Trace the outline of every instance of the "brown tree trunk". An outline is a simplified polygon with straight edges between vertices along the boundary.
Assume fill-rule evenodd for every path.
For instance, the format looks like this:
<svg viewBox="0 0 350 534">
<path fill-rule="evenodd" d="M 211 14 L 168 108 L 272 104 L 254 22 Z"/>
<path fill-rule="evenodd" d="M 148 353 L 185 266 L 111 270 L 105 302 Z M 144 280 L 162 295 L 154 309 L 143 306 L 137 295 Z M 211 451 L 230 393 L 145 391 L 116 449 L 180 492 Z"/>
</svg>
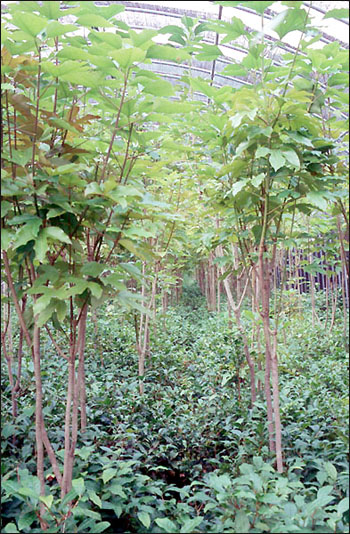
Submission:
<svg viewBox="0 0 350 534">
<path fill-rule="evenodd" d="M 277 468 L 278 472 L 283 472 L 281 432 L 279 401 L 278 366 L 276 350 L 277 340 L 277 332 L 274 333 L 274 345 L 272 348 L 270 326 L 270 306 L 269 302 L 270 298 L 270 280 L 268 260 L 264 258 L 265 246 L 261 243 L 259 249 L 259 257 L 258 261 L 259 267 L 258 271 L 260 280 L 260 289 L 262 310 L 261 311 L 265 340 L 265 356 L 266 360 L 265 377 L 265 391 L 267 406 L 270 450 L 275 450 L 276 454 Z M 273 396 L 273 407 L 271 403 L 270 374 L 272 374 Z M 275 431 L 275 444 L 273 439 L 274 429 Z"/>
<path fill-rule="evenodd" d="M 43 399 L 41 373 L 40 352 L 40 330 L 37 325 L 34 324 L 33 337 L 33 346 L 32 351 L 34 366 L 36 393 L 35 419 L 37 462 L 37 475 L 40 482 L 40 496 L 45 496 L 44 456 L 43 431 L 44 422 L 43 417 Z M 42 502 L 40 505 L 40 525 L 43 530 L 47 530 L 47 525 L 43 518 L 45 511 L 45 507 Z M 36 324 L 37 316 L 36 316 L 35 321 Z"/>
<path fill-rule="evenodd" d="M 233 311 L 235 316 L 237 326 L 239 330 L 242 337 L 244 349 L 244 353 L 247 361 L 250 373 L 251 404 L 253 405 L 256 400 L 255 371 L 255 366 L 254 361 L 250 353 L 248 339 L 241 323 L 241 315 L 240 311 L 246 288 L 248 284 L 248 279 L 246 284 L 245 289 L 242 293 L 240 301 L 236 306 L 231 290 L 227 276 L 223 281 L 224 286 L 229 304 Z M 217 247 L 217 253 L 219 256 L 223 256 L 223 250 L 221 245 Z M 223 275 L 222 267 L 220 270 Z"/>
</svg>

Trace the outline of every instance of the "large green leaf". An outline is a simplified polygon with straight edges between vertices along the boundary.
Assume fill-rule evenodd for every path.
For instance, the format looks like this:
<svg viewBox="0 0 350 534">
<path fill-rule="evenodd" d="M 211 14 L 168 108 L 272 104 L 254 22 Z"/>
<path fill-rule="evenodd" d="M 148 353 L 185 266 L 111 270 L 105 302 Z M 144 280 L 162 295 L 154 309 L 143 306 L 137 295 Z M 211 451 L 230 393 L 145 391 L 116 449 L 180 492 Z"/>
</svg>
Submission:
<svg viewBox="0 0 350 534">
<path fill-rule="evenodd" d="M 244 180 L 239 181 L 234 184 L 233 185 L 231 189 L 231 193 L 234 198 L 246 185 L 248 181 L 248 179 L 244 179 Z"/>
<path fill-rule="evenodd" d="M 348 20 L 349 18 L 349 9 L 347 8 L 341 8 L 339 9 L 333 9 L 329 11 L 325 14 L 323 18 L 325 19 L 330 18 L 334 18 L 340 20 Z"/>
<path fill-rule="evenodd" d="M 81 478 L 73 479 L 72 482 L 72 486 L 74 490 L 79 494 L 77 495 L 81 495 L 84 493 L 85 489 L 85 484 L 84 479 L 80 477 Z"/>
<path fill-rule="evenodd" d="M 288 149 L 282 151 L 283 156 L 292 166 L 296 168 L 300 168 L 300 161 L 298 156 L 296 152 L 292 149 Z"/>
<path fill-rule="evenodd" d="M 162 528 L 164 532 L 169 533 L 174 533 L 178 532 L 178 528 L 174 522 L 167 518 L 158 518 L 154 520 L 156 522 L 158 526 Z"/>
<path fill-rule="evenodd" d="M 104 264 L 93 261 L 84 264 L 81 270 L 81 273 L 87 275 L 94 277 L 98 277 L 103 271 L 106 267 L 106 265 Z"/>
<path fill-rule="evenodd" d="M 117 473 L 117 469 L 115 468 L 108 468 L 104 470 L 102 474 L 102 479 L 104 483 L 105 484 L 114 477 L 115 477 Z"/>
<path fill-rule="evenodd" d="M 173 47 L 166 45 L 160 45 L 154 44 L 148 48 L 147 53 L 147 58 L 161 59 L 165 60 L 172 61 L 179 63 L 186 60 L 190 60 L 191 56 L 186 52 L 184 50 Z"/>
<path fill-rule="evenodd" d="M 320 210 L 327 211 L 328 205 L 326 200 L 324 197 L 325 193 L 320 192 L 316 191 L 312 191 L 308 193 L 307 192 L 306 198 L 312 205 L 320 209 Z"/>
<path fill-rule="evenodd" d="M 246 511 L 242 510 L 239 510 L 236 515 L 234 523 L 235 528 L 236 532 L 242 533 L 248 533 L 250 529 L 250 523 Z"/>
<path fill-rule="evenodd" d="M 80 60 L 78 59 L 84 60 L 88 59 L 89 55 L 88 52 L 80 48 L 73 46 L 67 46 L 63 48 L 62 49 L 62 50 L 58 52 L 57 57 L 60 58 L 66 58 L 74 60 Z"/>
<path fill-rule="evenodd" d="M 83 26 L 91 28 L 92 27 L 112 28 L 115 27 L 111 23 L 101 16 L 97 14 L 84 14 L 79 17 L 77 21 L 77 24 L 79 24 Z"/>
<path fill-rule="evenodd" d="M 95 38 L 95 40 L 97 40 L 107 44 L 111 46 L 111 51 L 117 49 L 121 48 L 122 44 L 122 39 L 118 34 L 106 32 L 95 32 L 90 32 L 89 36 L 93 35 Z"/>
<path fill-rule="evenodd" d="M 278 14 L 269 24 L 268 27 L 276 32 L 281 39 L 290 32 L 297 30 L 301 31 L 304 30 L 306 24 L 307 14 L 303 9 L 288 9 Z"/>
<path fill-rule="evenodd" d="M 111 52 L 111 57 L 116 60 L 121 68 L 125 70 L 129 69 L 134 63 L 139 63 L 143 61 L 146 56 L 146 52 L 139 48 L 133 47 L 135 48 L 126 48 L 115 50 Z"/>
<path fill-rule="evenodd" d="M 75 31 L 77 31 L 77 26 L 76 26 L 72 24 L 62 24 L 56 21 L 50 21 L 46 28 L 46 33 L 47 37 L 57 37 Z M 51 4 L 51 2 L 46 2 L 47 4 Z"/>
<path fill-rule="evenodd" d="M 276 171 L 284 165 L 286 160 L 281 150 L 273 149 L 272 148 L 271 153 L 269 159 L 271 165 L 275 171 Z"/>
<path fill-rule="evenodd" d="M 145 511 L 142 511 L 138 512 L 137 516 L 141 523 L 147 528 L 149 528 L 151 521 L 150 515 L 146 512 Z"/>
<path fill-rule="evenodd" d="M 61 228 L 52 226 L 53 227 L 48 227 L 44 229 L 47 238 L 50 238 L 54 240 L 57 240 L 64 243 L 70 244 L 71 240 L 68 236 Z"/>
<path fill-rule="evenodd" d="M 36 237 L 34 248 L 37 260 L 42 263 L 44 262 L 46 256 L 46 252 L 47 252 L 49 248 L 46 233 L 44 228 L 43 230 L 41 230 L 37 238 Z"/>
<path fill-rule="evenodd" d="M 27 241 L 35 240 L 39 232 L 39 229 L 43 221 L 39 218 L 35 218 L 26 224 L 18 230 L 15 236 L 14 243 L 14 248 L 17 248 L 29 242 Z"/>
<path fill-rule="evenodd" d="M 43 18 L 31 13 L 27 13 L 15 12 L 11 20 L 11 23 L 18 27 L 22 30 L 27 34 L 33 37 L 35 37 L 46 27 L 48 23 L 47 19 Z"/>
<path fill-rule="evenodd" d="M 202 523 L 203 519 L 203 517 L 194 517 L 196 518 L 192 518 L 186 519 L 182 527 L 181 528 L 180 533 L 189 533 L 196 532 L 198 526 Z"/>
</svg>

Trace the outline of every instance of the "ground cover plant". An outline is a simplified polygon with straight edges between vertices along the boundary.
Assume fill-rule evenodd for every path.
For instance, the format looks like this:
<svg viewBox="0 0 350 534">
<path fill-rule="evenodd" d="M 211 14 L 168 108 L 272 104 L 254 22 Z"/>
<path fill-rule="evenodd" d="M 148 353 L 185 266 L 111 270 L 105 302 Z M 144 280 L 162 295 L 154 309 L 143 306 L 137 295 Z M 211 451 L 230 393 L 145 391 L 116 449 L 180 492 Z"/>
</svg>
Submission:
<svg viewBox="0 0 350 534">
<path fill-rule="evenodd" d="M 3 532 L 279 532 L 346 531 L 348 523 L 345 355 L 348 349 L 349 255 L 348 164 L 347 150 L 348 50 L 337 41 L 328 41 L 313 17 L 312 2 L 217 2 L 221 15 L 226 5 L 250 10 L 260 22 L 259 30 L 246 27 L 240 18 L 201 21 L 184 15 L 176 24 L 157 29 L 133 30 L 123 19 L 124 5 L 111 2 L 4 2 L 2 33 L 1 196 L 3 428 Z M 220 87 L 195 75 L 203 61 L 213 70 L 221 57 L 228 83 Z M 160 60 L 182 68 L 181 78 L 171 84 L 153 71 Z M 322 17 L 343 23 L 349 11 L 332 9 Z M 243 54 L 241 61 L 227 53 L 227 44 Z"/>
<path fill-rule="evenodd" d="M 267 432 L 263 399 L 259 397 L 253 409 L 246 409 L 249 398 L 249 380 L 246 369 L 242 369 L 242 341 L 236 328 L 228 329 L 226 313 L 213 314 L 207 311 L 204 301 L 194 310 L 185 302 L 189 300 L 185 292 L 183 304 L 169 309 L 163 326 L 152 341 L 152 353 L 145 379 L 146 396 L 140 397 L 138 392 L 137 353 L 132 322 L 126 321 L 115 310 L 104 313 L 97 323 L 104 365 L 94 351 L 94 328 L 89 328 L 87 342 L 87 370 L 88 426 L 83 438 L 77 443 L 77 458 L 73 476 L 72 515 L 66 518 L 57 485 L 51 483 L 45 502 L 50 513 L 47 517 L 48 531 L 59 532 L 63 523 L 67 532 L 278 532 L 345 532 L 348 527 L 348 451 L 347 447 L 348 387 L 346 380 L 346 355 L 339 339 L 341 328 L 341 312 L 331 340 L 320 341 L 320 328 L 305 327 L 303 319 L 297 316 L 289 330 L 281 361 L 281 407 L 288 474 L 280 475 L 274 471 L 273 458 L 266 445 Z M 23 394 L 19 397 L 20 413 L 13 429 L 10 414 L 10 387 L 3 391 L 5 414 L 2 451 L 3 479 L 2 514 L 6 532 L 40 532 L 35 512 L 39 499 L 36 487 L 34 452 L 34 399 L 31 389 L 33 370 L 28 356 L 28 366 L 23 379 Z M 43 372 L 44 389 L 51 400 L 44 409 L 48 419 L 48 431 L 58 455 L 63 452 L 63 435 L 59 424 L 65 408 L 59 400 L 64 391 L 64 370 L 48 337 Z M 46 464 L 45 477 L 50 481 L 51 467 Z M 53 364 L 55 371 L 54 380 L 48 377 Z M 10 438 L 15 429 L 16 442 Z"/>
</svg>

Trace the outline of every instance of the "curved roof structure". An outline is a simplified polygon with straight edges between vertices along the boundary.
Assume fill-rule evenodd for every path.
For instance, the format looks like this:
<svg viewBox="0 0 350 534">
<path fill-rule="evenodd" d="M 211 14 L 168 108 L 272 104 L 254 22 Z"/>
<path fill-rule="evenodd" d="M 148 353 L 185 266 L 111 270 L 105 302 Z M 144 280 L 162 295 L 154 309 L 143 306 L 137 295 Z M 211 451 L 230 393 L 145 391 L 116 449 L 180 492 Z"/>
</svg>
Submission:
<svg viewBox="0 0 350 534">
<path fill-rule="evenodd" d="M 207 1 L 202 2 L 192 1 L 140 1 L 136 2 L 122 0 L 116 3 L 125 5 L 125 11 L 117 16 L 135 30 L 152 29 L 160 29 L 169 25 L 181 25 L 181 17 L 188 16 L 196 19 L 200 22 L 216 19 L 228 22 L 234 17 L 238 17 L 244 24 L 246 31 L 250 33 L 261 29 L 261 16 L 248 6 L 249 2 L 242 2 L 235 7 L 228 5 L 236 2 L 226 2 L 223 6 Z M 192 69 L 193 74 L 212 81 L 214 86 L 231 85 L 237 87 L 247 83 L 254 83 L 251 79 L 240 76 L 229 76 L 221 74 L 223 69 L 234 60 L 238 61 L 244 58 L 247 52 L 243 37 L 237 40 L 234 45 L 220 44 L 220 36 L 211 30 L 204 33 L 204 42 L 210 45 L 218 44 L 223 55 L 213 61 L 203 61 L 193 60 Z M 340 42 L 342 48 L 349 48 L 349 24 L 346 19 L 338 20 L 331 18 L 322 19 L 330 9 L 340 9 L 349 7 L 349 2 L 339 1 L 302 2 L 309 11 L 311 18 L 322 30 L 322 36 L 320 42 L 315 45 L 319 47 L 335 41 Z M 154 60 L 151 68 L 174 83 L 178 81 L 185 72 L 186 66 L 160 60 Z M 278 41 L 278 35 L 267 26 L 274 15 L 286 8 L 281 2 L 274 2 L 271 7 L 266 9 L 264 13 L 264 24 L 265 38 L 274 41 Z M 300 33 L 293 30 L 283 40 L 283 47 L 291 52 L 295 51 Z M 103 5 L 110 2 L 102 1 L 96 3 Z M 166 35 L 162 42 L 167 42 Z"/>
</svg>

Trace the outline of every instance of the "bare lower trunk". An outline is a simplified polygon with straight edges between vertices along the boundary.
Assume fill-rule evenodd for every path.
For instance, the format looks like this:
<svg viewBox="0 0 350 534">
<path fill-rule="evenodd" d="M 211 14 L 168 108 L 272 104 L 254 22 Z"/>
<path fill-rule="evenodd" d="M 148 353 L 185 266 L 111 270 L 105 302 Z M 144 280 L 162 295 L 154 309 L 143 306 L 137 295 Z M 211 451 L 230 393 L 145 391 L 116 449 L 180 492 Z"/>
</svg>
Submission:
<svg viewBox="0 0 350 534">
<path fill-rule="evenodd" d="M 40 353 L 40 330 L 35 323 L 33 334 L 33 346 L 32 350 L 34 367 L 36 390 L 35 424 L 36 432 L 37 469 L 37 475 L 40 482 L 40 496 L 45 496 L 44 456 L 43 431 L 43 400 L 41 374 Z M 47 530 L 47 525 L 43 518 L 45 511 L 45 507 L 42 502 L 40 505 L 40 525 L 43 530 Z"/>
<path fill-rule="evenodd" d="M 280 418 L 279 399 L 278 368 L 277 353 L 276 354 L 277 344 L 277 332 L 274 332 L 274 343 L 273 348 L 271 343 L 270 320 L 269 316 L 270 310 L 269 302 L 270 298 L 270 281 L 269 276 L 268 261 L 263 257 L 264 253 L 264 247 L 260 245 L 259 254 L 259 267 L 260 289 L 262 309 L 261 313 L 265 339 L 265 355 L 266 359 L 265 380 L 265 391 L 267 406 L 270 450 L 275 449 L 276 453 L 277 468 L 278 472 L 283 472 L 282 453 L 281 428 Z M 272 372 L 273 396 L 273 408 L 271 402 L 270 375 Z M 273 431 L 275 431 L 275 442 L 273 445 Z M 273 415 L 274 417 L 274 426 L 273 423 Z"/>
<path fill-rule="evenodd" d="M 273 334 L 273 350 L 271 362 L 272 362 L 272 377 L 273 399 L 274 421 L 275 425 L 276 451 L 276 457 L 277 469 L 279 473 L 283 472 L 282 446 L 281 427 L 280 413 L 279 394 L 279 381 L 278 370 L 277 347 L 277 330 Z"/>
<path fill-rule="evenodd" d="M 236 321 L 237 326 L 242 337 L 244 348 L 244 353 L 249 367 L 250 375 L 251 401 L 252 406 L 255 403 L 256 399 L 255 372 L 255 364 L 249 350 L 249 345 L 247 336 L 241 323 L 241 315 L 240 310 L 244 296 L 247 286 L 247 282 L 244 290 L 241 296 L 240 301 L 236 306 L 231 290 L 228 279 L 228 276 L 223 280 L 225 291 L 227 296 L 228 302 L 234 313 Z M 220 245 L 217 249 L 218 254 L 223 257 L 223 250 Z M 223 269 L 221 268 L 221 272 L 223 275 Z"/>
<path fill-rule="evenodd" d="M 346 272 L 343 268 L 341 280 L 342 280 L 342 290 L 343 312 L 343 333 L 345 350 L 348 351 L 349 349 L 348 335 L 347 333 L 348 327 L 347 306 L 346 297 L 346 293 L 345 280 Z"/>
<path fill-rule="evenodd" d="M 79 331 L 78 335 L 79 343 L 79 348 L 78 350 L 79 354 L 78 375 L 77 379 L 78 383 L 79 398 L 80 404 L 80 420 L 81 432 L 84 433 L 86 429 L 87 424 L 86 407 L 86 394 L 85 371 L 85 355 L 86 333 L 86 327 L 88 308 L 87 303 L 82 310 L 79 325 Z"/>
<path fill-rule="evenodd" d="M 315 283 L 313 275 L 310 272 L 310 291 L 312 310 L 312 326 L 315 326 L 316 320 L 320 324 L 319 318 L 318 318 L 316 310 L 315 295 Z M 309 259 L 311 265 L 312 262 L 312 257 L 310 254 Z"/>
<path fill-rule="evenodd" d="M 329 330 L 329 332 L 330 334 L 334 326 L 336 313 L 337 303 L 337 289 L 335 285 L 335 284 L 334 280 L 331 286 L 331 291 L 332 307 L 331 318 L 331 322 Z"/>
<path fill-rule="evenodd" d="M 73 400 L 75 380 L 75 354 L 74 347 L 71 347 L 70 356 L 68 364 L 68 385 L 66 401 L 65 422 L 64 459 L 63 479 L 61 489 L 61 499 L 70 491 L 71 487 L 72 475 L 70 467 L 70 446 L 71 442 L 70 438 L 71 410 Z"/>
</svg>

